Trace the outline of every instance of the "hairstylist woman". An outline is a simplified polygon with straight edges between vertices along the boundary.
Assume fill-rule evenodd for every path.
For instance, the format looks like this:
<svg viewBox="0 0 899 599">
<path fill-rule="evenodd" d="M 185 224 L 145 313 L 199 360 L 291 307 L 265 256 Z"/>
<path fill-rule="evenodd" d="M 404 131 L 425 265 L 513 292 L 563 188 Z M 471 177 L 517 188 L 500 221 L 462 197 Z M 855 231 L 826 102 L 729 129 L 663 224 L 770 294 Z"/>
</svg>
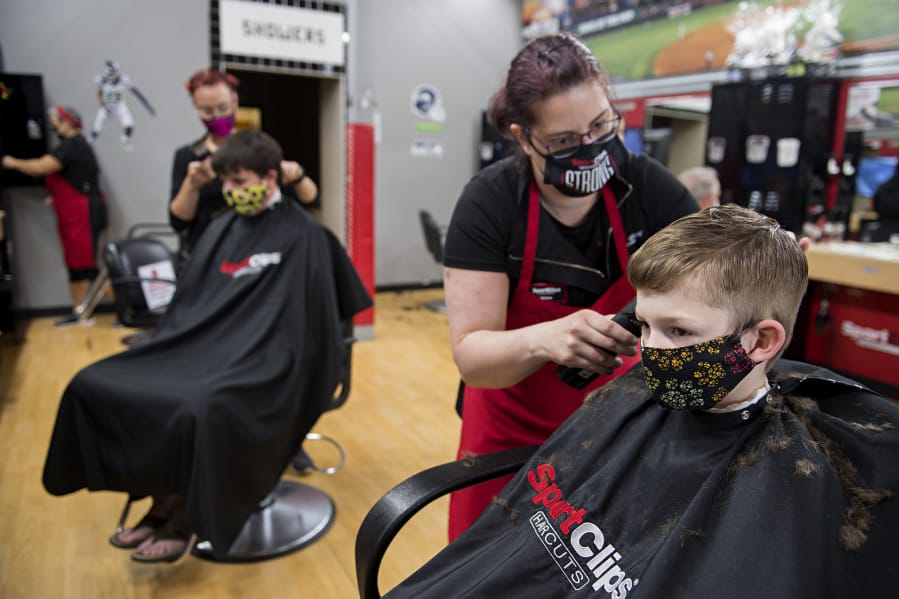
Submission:
<svg viewBox="0 0 899 599">
<path fill-rule="evenodd" d="M 189 253 L 199 236 L 214 216 L 227 208 L 222 192 L 222 183 L 216 178 L 211 166 L 211 156 L 223 141 L 235 131 L 236 114 L 238 106 L 238 78 L 214 68 L 196 71 L 185 84 L 195 108 L 207 131 L 203 137 L 178 149 L 175 154 L 172 172 L 171 198 L 169 208 L 170 223 L 182 236 L 182 251 Z M 293 161 L 281 161 L 281 193 L 306 205 L 313 204 L 317 199 L 319 189 L 300 164 Z"/>
<path fill-rule="evenodd" d="M 681 216 L 697 210 L 696 202 L 675 176 L 649 157 L 628 153 L 617 135 L 621 117 L 613 105 L 608 80 L 590 50 L 571 34 L 559 34 L 531 40 L 512 61 L 504 85 L 492 99 L 490 110 L 495 128 L 517 141 L 518 154 L 485 168 L 466 185 L 457 204 L 447 234 L 445 252 L 445 290 L 453 355 L 465 383 L 460 456 L 543 442 L 581 403 L 586 393 L 627 370 L 639 360 L 635 337 L 609 319 L 636 295 L 625 277 L 628 256 L 653 234 Z M 484 483 L 453 494 L 450 505 L 450 539 L 455 538 L 471 524 L 509 479 Z M 557 379 L 557 365 L 587 369 L 602 375 L 584 390 L 576 390 Z"/>
</svg>

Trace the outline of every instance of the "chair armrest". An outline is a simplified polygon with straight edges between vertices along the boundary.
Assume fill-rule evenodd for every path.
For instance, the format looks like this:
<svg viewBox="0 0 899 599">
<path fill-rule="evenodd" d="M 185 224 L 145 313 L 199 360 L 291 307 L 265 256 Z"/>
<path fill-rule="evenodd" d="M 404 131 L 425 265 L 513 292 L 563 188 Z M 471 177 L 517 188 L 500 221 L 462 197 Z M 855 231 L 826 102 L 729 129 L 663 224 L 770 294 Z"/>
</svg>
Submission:
<svg viewBox="0 0 899 599">
<path fill-rule="evenodd" d="M 357 582 L 362 599 L 376 599 L 380 597 L 378 586 L 378 574 L 383 557 L 390 543 L 405 523 L 423 508 L 439 497 L 466 487 L 516 472 L 526 463 L 539 446 L 533 445 L 489 453 L 436 466 L 416 474 L 402 482 L 386 493 L 372 508 L 363 521 L 357 535 L 355 550 Z"/>
<path fill-rule="evenodd" d="M 126 238 L 165 236 L 177 237 L 178 233 L 167 223 L 155 223 L 150 222 L 146 223 L 137 223 L 131 226 L 127 231 Z"/>
</svg>

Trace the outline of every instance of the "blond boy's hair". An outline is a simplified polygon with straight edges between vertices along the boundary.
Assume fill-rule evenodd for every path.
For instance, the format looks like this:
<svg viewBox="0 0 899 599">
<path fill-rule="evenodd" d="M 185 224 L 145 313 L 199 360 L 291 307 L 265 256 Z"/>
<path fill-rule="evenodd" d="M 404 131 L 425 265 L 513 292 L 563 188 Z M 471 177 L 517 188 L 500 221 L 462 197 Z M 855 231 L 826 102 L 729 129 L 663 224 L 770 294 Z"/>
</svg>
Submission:
<svg viewBox="0 0 899 599">
<path fill-rule="evenodd" d="M 804 253 L 793 235 L 780 227 L 775 220 L 748 209 L 730 204 L 712 207 L 679 219 L 652 236 L 629 260 L 628 276 L 634 288 L 666 292 L 689 280 L 700 289 L 702 299 L 710 305 L 728 310 L 734 319 L 730 324 L 734 329 L 766 319 L 772 319 L 781 323 L 786 331 L 784 347 L 767 363 L 770 368 L 790 342 L 798 310 L 807 286 L 808 268 Z"/>
</svg>

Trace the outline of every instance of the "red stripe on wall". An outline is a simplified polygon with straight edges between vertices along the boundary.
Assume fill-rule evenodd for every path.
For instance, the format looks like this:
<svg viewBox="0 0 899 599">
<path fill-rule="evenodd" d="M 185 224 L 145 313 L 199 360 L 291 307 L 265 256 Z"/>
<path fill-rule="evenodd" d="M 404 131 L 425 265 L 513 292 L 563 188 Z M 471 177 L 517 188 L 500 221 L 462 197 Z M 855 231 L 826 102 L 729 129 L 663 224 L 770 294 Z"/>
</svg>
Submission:
<svg viewBox="0 0 899 599">
<path fill-rule="evenodd" d="M 844 81 L 838 88 L 838 97 L 836 107 L 836 112 L 834 122 L 834 129 L 832 151 L 832 155 L 837 161 L 841 163 L 845 144 L 845 135 L 846 113 L 850 84 Z M 839 186 L 840 176 L 836 175 L 829 175 L 827 182 L 825 204 L 828 211 L 833 209 L 836 205 Z"/>
<path fill-rule="evenodd" d="M 347 123 L 347 171 L 346 175 L 347 195 L 346 227 L 347 235 L 346 244 L 348 253 L 369 293 L 374 297 L 375 290 L 374 187 L 374 129 L 372 125 L 360 123 Z M 374 325 L 374 307 L 357 314 L 355 321 L 355 325 Z"/>
</svg>

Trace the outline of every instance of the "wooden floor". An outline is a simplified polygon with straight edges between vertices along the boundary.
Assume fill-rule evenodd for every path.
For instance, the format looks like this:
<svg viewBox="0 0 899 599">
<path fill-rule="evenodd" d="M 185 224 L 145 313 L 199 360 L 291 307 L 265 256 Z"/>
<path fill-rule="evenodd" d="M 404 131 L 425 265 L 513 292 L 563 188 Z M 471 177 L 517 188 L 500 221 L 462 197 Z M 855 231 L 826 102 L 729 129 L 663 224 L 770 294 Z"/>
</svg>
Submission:
<svg viewBox="0 0 899 599">
<path fill-rule="evenodd" d="M 359 342 L 354 346 L 352 388 L 348 402 L 339 410 L 325 414 L 313 431 L 339 439 L 347 454 L 346 468 L 334 475 L 287 476 L 324 490 L 335 500 L 339 516 L 325 537 L 298 552 L 273 560 L 248 564 L 220 564 L 192 558 L 178 566 L 136 564 L 127 551 L 113 548 L 107 541 L 125 499 L 122 494 L 80 492 L 64 497 L 51 497 L 41 486 L 42 467 L 59 399 L 65 386 L 80 368 L 123 348 L 120 339 L 131 330 L 113 327 L 112 315 L 98 315 L 94 326 L 55 330 L 50 319 L 34 320 L 26 327 L 26 340 L 18 345 L 1 344 L 0 379 L 0 597 L 7 599 L 82 598 L 88 599 L 177 598 L 357 598 L 353 547 L 359 525 L 373 503 L 397 482 L 429 466 L 454 458 L 460 423 L 453 410 L 458 377 L 450 356 L 446 316 L 426 309 L 424 303 L 442 296 L 441 290 L 378 294 L 374 340 Z M 446 499 L 426 508 L 404 528 L 385 557 L 380 586 L 385 591 L 404 578 L 446 543 Z M 147 508 L 145 502 L 132 509 L 131 521 L 138 519 Z M 329 457 L 320 443 L 319 458 Z"/>
</svg>

